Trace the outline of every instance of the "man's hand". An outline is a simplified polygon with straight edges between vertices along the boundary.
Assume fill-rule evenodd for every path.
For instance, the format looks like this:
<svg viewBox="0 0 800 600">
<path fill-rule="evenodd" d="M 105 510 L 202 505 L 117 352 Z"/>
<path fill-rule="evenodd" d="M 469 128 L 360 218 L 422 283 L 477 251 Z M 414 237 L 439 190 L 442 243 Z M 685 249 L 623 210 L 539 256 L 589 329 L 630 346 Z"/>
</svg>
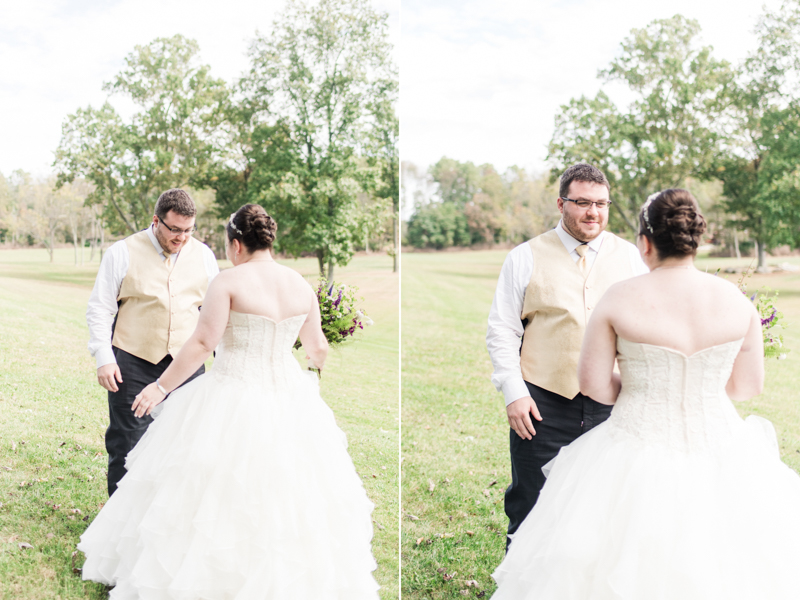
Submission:
<svg viewBox="0 0 800 600">
<path fill-rule="evenodd" d="M 506 406 L 509 425 L 523 439 L 530 440 L 536 433 L 531 419 L 531 415 L 538 421 L 542 420 L 537 405 L 531 396 L 526 396 L 518 399 Z"/>
<path fill-rule="evenodd" d="M 149 415 L 154 408 L 165 399 L 166 395 L 161 392 L 158 387 L 155 381 L 144 388 L 141 393 L 135 396 L 135 400 L 131 408 L 138 419 L 145 415 Z"/>
<path fill-rule="evenodd" d="M 98 368 L 97 373 L 98 383 L 107 390 L 113 392 L 117 392 L 119 389 L 116 383 L 122 383 L 121 371 L 120 370 L 117 363 L 109 363 Z"/>
</svg>

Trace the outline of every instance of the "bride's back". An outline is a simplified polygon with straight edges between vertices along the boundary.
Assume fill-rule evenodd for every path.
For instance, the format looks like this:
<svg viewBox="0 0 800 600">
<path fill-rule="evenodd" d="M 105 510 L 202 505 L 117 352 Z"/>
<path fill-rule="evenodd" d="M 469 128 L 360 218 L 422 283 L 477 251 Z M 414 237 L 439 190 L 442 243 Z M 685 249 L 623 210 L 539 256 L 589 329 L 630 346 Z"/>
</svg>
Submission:
<svg viewBox="0 0 800 600">
<path fill-rule="evenodd" d="M 689 355 L 706 348 L 743 338 L 748 330 L 753 307 L 744 295 L 731 283 L 719 277 L 701 272 L 693 268 L 678 267 L 661 269 L 622 283 L 613 292 L 609 309 L 609 320 L 617 335 L 629 341 L 668 347 Z"/>
<path fill-rule="evenodd" d="M 231 310 L 242 313 L 254 314 L 266 317 L 274 321 L 279 322 L 290 317 L 308 313 L 311 309 L 314 298 L 313 290 L 307 281 L 295 271 L 272 261 L 254 260 L 234 267 L 231 280 Z"/>
</svg>

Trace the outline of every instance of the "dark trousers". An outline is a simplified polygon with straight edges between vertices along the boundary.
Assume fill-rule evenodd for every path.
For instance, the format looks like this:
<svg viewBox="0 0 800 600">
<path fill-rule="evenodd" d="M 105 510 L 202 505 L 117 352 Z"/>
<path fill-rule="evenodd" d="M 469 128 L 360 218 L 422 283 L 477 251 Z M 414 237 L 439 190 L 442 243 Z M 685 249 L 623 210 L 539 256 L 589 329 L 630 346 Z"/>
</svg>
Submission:
<svg viewBox="0 0 800 600">
<path fill-rule="evenodd" d="M 514 430 L 510 430 L 510 449 L 512 472 L 512 482 L 505 492 L 505 511 L 509 519 L 508 533 L 513 534 L 534 506 L 546 479 L 541 468 L 557 455 L 559 450 L 576 439 L 583 433 L 603 422 L 610 416 L 613 406 L 601 404 L 580 393 L 572 400 L 526 382 L 530 394 L 539 409 L 542 421 L 532 420 L 536 434 L 531 440 L 522 439 Z"/>
<path fill-rule="evenodd" d="M 126 473 L 125 464 L 126 457 L 144 434 L 153 419 L 149 414 L 137 419 L 131 409 L 135 397 L 148 385 L 160 377 L 172 361 L 172 357 L 168 355 L 157 364 L 152 363 L 132 355 L 118 348 L 112 347 L 124 382 L 118 384 L 118 392 L 108 392 L 110 423 L 105 435 L 106 447 L 109 456 L 108 475 L 108 490 L 109 496 L 113 494 L 119 482 Z M 206 372 L 203 365 L 185 383 Z"/>
</svg>

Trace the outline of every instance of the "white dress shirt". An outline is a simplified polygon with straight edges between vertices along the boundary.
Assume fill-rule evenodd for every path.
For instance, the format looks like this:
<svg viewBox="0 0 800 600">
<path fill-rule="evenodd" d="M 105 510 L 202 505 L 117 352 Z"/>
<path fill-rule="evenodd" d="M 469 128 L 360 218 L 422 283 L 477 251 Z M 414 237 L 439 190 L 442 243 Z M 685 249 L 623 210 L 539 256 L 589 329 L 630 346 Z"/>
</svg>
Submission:
<svg viewBox="0 0 800 600">
<path fill-rule="evenodd" d="M 511 250 L 503 264 L 489 316 L 486 340 L 487 346 L 494 369 L 491 379 L 497 390 L 503 392 L 506 406 L 518 399 L 530 395 L 521 373 L 520 360 L 521 339 L 524 332 L 521 316 L 526 291 L 532 276 L 534 260 L 529 243 L 525 242 Z M 582 244 L 563 229 L 560 221 L 555 229 L 559 238 L 576 263 L 580 258 L 575 249 Z M 628 244 L 632 270 L 637 276 L 649 272 L 642 260 L 636 245 Z M 587 272 L 592 266 L 606 235 L 605 231 L 588 243 L 589 250 L 586 254 Z"/>
<path fill-rule="evenodd" d="M 112 348 L 112 325 L 118 310 L 117 298 L 130 264 L 130 256 L 125 240 L 120 240 L 112 245 L 106 252 L 101 263 L 89 301 L 86 315 L 90 334 L 89 351 L 96 360 L 97 368 L 110 363 L 116 363 Z M 209 284 L 219 272 L 216 258 L 209 247 L 201 243 L 204 264 Z M 166 259 L 164 251 L 150 226 L 146 231 L 162 261 Z M 181 253 L 177 253 L 173 258 L 176 263 Z"/>
</svg>

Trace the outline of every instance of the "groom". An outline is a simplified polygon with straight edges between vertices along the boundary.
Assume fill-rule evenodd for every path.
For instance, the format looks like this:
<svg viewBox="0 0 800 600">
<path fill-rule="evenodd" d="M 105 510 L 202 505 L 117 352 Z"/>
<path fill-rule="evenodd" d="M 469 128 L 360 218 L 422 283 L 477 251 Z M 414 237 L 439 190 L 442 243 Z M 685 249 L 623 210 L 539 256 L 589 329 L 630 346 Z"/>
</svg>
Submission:
<svg viewBox="0 0 800 600">
<path fill-rule="evenodd" d="M 577 377 L 577 363 L 586 326 L 592 310 L 608 287 L 619 281 L 648 272 L 635 246 L 606 231 L 610 205 L 608 180 L 600 170 L 588 164 L 575 164 L 561 175 L 557 205 L 562 217 L 557 227 L 513 249 L 504 261 L 488 321 L 487 346 L 494 368 L 492 383 L 504 394 L 510 430 L 512 481 L 505 494 L 505 510 L 509 520 L 507 544 L 534 505 L 545 482 L 542 467 L 557 455 L 559 449 L 608 418 L 612 407 L 598 403 L 580 393 Z"/>
<path fill-rule="evenodd" d="M 125 472 L 125 459 L 153 420 L 149 415 L 137 419 L 131 409 L 135 396 L 163 373 L 196 327 L 199 311 L 209 283 L 220 272 L 214 255 L 206 245 L 194 239 L 196 207 L 188 193 L 180 189 L 171 189 L 160 195 L 150 227 L 112 245 L 103 258 L 87 310 L 87 321 L 90 332 L 89 350 L 96 360 L 98 382 L 108 393 L 110 424 L 106 433 L 106 448 L 109 454 L 108 493 L 113 494 Z M 190 380 L 204 372 L 202 365 Z"/>
</svg>

